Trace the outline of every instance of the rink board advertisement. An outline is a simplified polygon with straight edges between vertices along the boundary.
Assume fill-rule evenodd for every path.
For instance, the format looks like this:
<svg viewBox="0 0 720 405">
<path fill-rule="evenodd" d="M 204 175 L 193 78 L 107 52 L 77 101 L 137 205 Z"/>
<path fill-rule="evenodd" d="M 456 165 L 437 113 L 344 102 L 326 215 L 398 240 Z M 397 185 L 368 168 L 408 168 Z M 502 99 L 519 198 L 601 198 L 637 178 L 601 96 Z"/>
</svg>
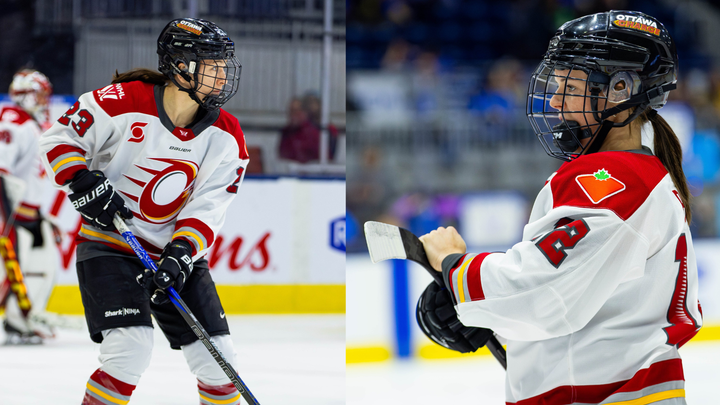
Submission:
<svg viewBox="0 0 720 405">
<path fill-rule="evenodd" d="M 215 243 L 206 256 L 226 311 L 230 313 L 345 313 L 345 180 L 321 180 L 293 178 L 246 178 L 228 211 L 224 227 L 216 236 Z M 74 236 L 79 230 L 80 218 L 63 192 L 52 190 L 47 197 L 53 202 L 46 207 L 47 212 L 57 217 L 57 224 L 64 234 L 58 257 L 57 285 L 48 305 L 48 310 L 67 313 L 82 313 L 75 268 L 75 245 Z"/>
</svg>

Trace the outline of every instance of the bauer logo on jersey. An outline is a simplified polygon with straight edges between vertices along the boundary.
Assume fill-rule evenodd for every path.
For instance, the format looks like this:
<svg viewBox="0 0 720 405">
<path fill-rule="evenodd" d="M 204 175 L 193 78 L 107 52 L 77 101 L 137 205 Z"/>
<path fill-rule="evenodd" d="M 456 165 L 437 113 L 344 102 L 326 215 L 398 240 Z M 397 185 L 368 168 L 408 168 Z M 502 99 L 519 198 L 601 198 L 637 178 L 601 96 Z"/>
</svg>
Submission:
<svg viewBox="0 0 720 405">
<path fill-rule="evenodd" d="M 130 130 L 130 136 L 129 142 L 139 143 L 143 141 L 145 136 L 143 128 L 148 125 L 148 123 L 142 122 L 136 122 L 131 125 Z"/>
<path fill-rule="evenodd" d="M 592 174 L 580 175 L 576 177 L 576 181 L 580 187 L 588 197 L 595 205 L 606 199 L 625 190 L 626 187 L 624 183 L 612 177 L 608 171 L 603 168 Z"/>
<path fill-rule="evenodd" d="M 112 84 L 104 87 L 96 91 L 96 95 L 99 101 L 103 101 L 106 99 L 121 100 L 125 95 L 121 82 L 116 84 Z"/>
<path fill-rule="evenodd" d="M 146 221 L 159 224 L 168 222 L 175 218 L 180 210 L 185 204 L 192 193 L 199 167 L 195 162 L 177 159 L 157 158 L 150 158 L 155 161 L 170 165 L 161 170 L 147 167 L 136 166 L 150 176 L 137 179 L 128 175 L 124 176 L 143 189 L 136 193 L 126 190 L 120 191 L 138 204 L 139 216 Z"/>
</svg>

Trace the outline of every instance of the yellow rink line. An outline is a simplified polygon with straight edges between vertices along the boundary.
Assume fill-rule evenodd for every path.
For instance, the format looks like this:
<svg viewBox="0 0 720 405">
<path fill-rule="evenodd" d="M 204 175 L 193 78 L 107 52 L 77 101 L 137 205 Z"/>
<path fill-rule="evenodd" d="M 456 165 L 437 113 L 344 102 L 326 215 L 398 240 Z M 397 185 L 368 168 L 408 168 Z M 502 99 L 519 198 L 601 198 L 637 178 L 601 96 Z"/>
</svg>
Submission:
<svg viewBox="0 0 720 405">
<path fill-rule="evenodd" d="M 224 309 L 227 314 L 340 314 L 345 313 L 345 285 L 216 285 Z M 54 287 L 47 306 L 47 311 L 65 314 L 84 314 L 78 285 L 59 285 Z"/>
<path fill-rule="evenodd" d="M 458 352 L 447 349 L 433 343 L 429 342 L 420 346 L 415 355 L 418 358 L 427 360 L 446 359 L 469 359 L 492 355 L 485 346 L 474 353 L 462 354 Z M 346 348 L 346 363 L 351 364 L 379 362 L 391 359 L 393 356 L 392 351 L 389 347 L 379 346 L 356 346 Z M 698 342 L 709 341 L 720 341 L 720 324 L 703 326 L 698 333 L 688 344 L 694 344 Z"/>
</svg>

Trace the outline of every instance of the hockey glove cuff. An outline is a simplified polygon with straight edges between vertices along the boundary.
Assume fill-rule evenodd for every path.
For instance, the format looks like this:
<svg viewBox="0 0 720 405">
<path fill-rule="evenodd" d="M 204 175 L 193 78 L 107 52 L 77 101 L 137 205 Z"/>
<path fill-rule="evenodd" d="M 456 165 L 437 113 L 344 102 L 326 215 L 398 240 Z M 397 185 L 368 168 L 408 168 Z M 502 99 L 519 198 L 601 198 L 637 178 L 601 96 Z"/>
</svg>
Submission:
<svg viewBox="0 0 720 405">
<path fill-rule="evenodd" d="M 74 192 L 68 196 L 74 208 L 93 226 L 106 231 L 111 231 L 116 229 L 112 221 L 115 214 L 117 211 L 123 219 L 130 219 L 134 216 L 122 199 L 115 191 L 108 180 L 101 171 L 95 171 L 81 170 L 74 178 L 70 185 L 70 189 Z"/>
<path fill-rule="evenodd" d="M 176 239 L 166 245 L 161 256 L 158 269 L 154 276 L 154 280 L 157 287 L 163 290 L 173 285 L 177 293 L 181 291 L 187 279 L 190 275 L 193 269 L 192 252 L 190 244 L 186 241 L 180 239 Z"/>
<path fill-rule="evenodd" d="M 436 343 L 446 348 L 463 353 L 474 352 L 485 345 L 494 334 L 490 329 L 464 326 L 459 320 L 448 290 L 433 281 L 421 295 L 416 308 L 416 318 L 422 332 Z"/>
</svg>

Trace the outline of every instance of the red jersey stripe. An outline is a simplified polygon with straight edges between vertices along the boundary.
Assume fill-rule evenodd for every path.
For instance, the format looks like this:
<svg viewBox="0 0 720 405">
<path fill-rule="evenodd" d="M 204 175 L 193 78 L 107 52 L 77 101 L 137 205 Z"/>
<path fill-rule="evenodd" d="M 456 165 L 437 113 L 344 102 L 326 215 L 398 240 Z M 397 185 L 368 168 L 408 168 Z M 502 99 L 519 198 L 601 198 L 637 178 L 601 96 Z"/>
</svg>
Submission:
<svg viewBox="0 0 720 405">
<path fill-rule="evenodd" d="M 46 155 L 49 162 L 52 162 L 60 156 L 65 154 L 72 153 L 76 153 L 83 157 L 84 157 L 86 153 L 83 149 L 69 145 L 58 145 L 51 149 Z"/>
<path fill-rule="evenodd" d="M 467 270 L 466 273 L 468 289 L 471 301 L 479 301 L 485 299 L 484 292 L 482 287 L 480 271 L 481 264 L 490 253 L 482 253 L 474 257 Z"/>
<path fill-rule="evenodd" d="M 671 381 L 684 381 L 681 359 L 671 359 L 658 362 L 645 369 L 641 369 L 630 379 L 606 384 L 592 385 L 562 386 L 553 389 L 540 395 L 513 403 L 507 402 L 506 405 L 567 405 L 575 403 L 599 403 L 616 393 L 639 391 L 647 387 Z"/>
</svg>

